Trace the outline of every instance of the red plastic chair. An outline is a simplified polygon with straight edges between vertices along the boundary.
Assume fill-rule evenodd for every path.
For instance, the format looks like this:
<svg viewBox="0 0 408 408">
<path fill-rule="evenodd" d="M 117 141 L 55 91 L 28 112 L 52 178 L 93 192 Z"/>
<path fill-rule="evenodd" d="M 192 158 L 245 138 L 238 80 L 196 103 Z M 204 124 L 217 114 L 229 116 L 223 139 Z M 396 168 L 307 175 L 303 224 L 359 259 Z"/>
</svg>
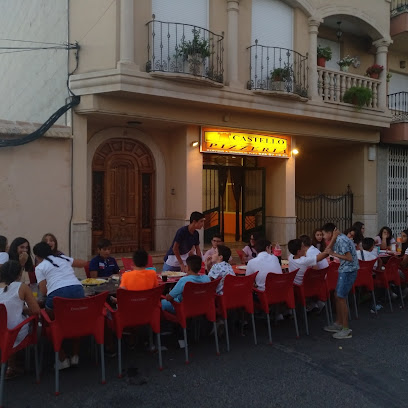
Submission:
<svg viewBox="0 0 408 408">
<path fill-rule="evenodd" d="M 181 303 L 172 301 L 172 304 L 177 314 L 173 314 L 162 309 L 162 314 L 165 319 L 179 324 L 183 329 L 184 335 L 186 364 L 189 364 L 189 359 L 186 326 L 187 328 L 187 319 L 190 318 L 205 315 L 208 321 L 213 322 L 217 356 L 219 353 L 216 319 L 215 299 L 216 293 L 216 289 L 219 283 L 220 279 L 215 280 L 207 283 L 197 283 L 187 282 L 184 287 L 183 292 L 183 298 Z"/>
<path fill-rule="evenodd" d="M 118 340 L 118 377 L 122 378 L 122 358 L 121 341 L 124 329 L 130 327 L 134 327 L 150 325 L 152 329 L 157 335 L 157 339 L 159 359 L 159 367 L 162 371 L 162 359 L 160 333 L 160 299 L 164 288 L 160 286 L 149 290 L 137 291 L 133 291 L 122 289 L 118 289 L 117 294 L 117 310 L 113 309 L 109 304 L 105 303 L 105 307 L 110 311 L 112 318 L 107 320 L 108 324 L 114 332 Z"/>
<path fill-rule="evenodd" d="M 399 288 L 402 306 L 404 309 L 404 302 L 401 287 L 401 279 L 399 273 L 399 266 L 403 258 L 400 258 L 393 256 L 388 261 L 385 266 L 385 270 L 381 271 L 376 271 L 376 277 L 374 283 L 376 287 L 380 287 L 385 289 L 388 295 L 390 308 L 392 312 L 393 310 L 389 287 L 391 282 L 400 287 Z"/>
<path fill-rule="evenodd" d="M 274 304 L 285 303 L 287 304 L 288 308 L 292 309 L 296 333 L 296 337 L 299 338 L 299 333 L 296 314 L 294 293 L 293 286 L 293 282 L 298 271 L 298 269 L 290 273 L 280 274 L 268 273 L 265 282 L 265 291 L 261 291 L 255 288 L 254 291 L 257 295 L 259 300 L 261 309 L 266 313 L 268 328 L 269 342 L 272 343 L 272 341 L 269 311 L 269 306 Z"/>
<path fill-rule="evenodd" d="M 335 291 L 337 286 L 338 278 L 338 271 L 340 264 L 341 263 L 335 262 L 330 262 L 326 277 L 326 283 L 328 298 L 329 313 L 330 313 L 331 322 L 333 322 L 333 315 L 331 301 L 331 293 Z"/>
<path fill-rule="evenodd" d="M 38 353 L 37 346 L 37 332 L 38 316 L 34 315 L 30 316 L 13 329 L 7 329 L 7 310 L 4 304 L 0 304 L 0 339 L 1 361 L 0 395 L 0 407 L 3 407 L 4 385 L 7 362 L 10 356 L 19 351 L 31 345 L 34 345 L 36 378 L 37 384 L 40 381 L 39 374 Z M 16 346 L 14 348 L 14 344 L 20 330 L 20 329 L 27 324 L 31 324 L 31 330 L 27 336 Z"/>
<path fill-rule="evenodd" d="M 374 291 L 373 268 L 375 263 L 378 259 L 373 259 L 375 260 L 365 261 L 359 260 L 359 268 L 357 274 L 357 276 L 352 288 L 352 291 L 354 299 L 355 313 L 357 319 L 358 317 L 358 311 L 356 297 L 356 287 L 364 287 L 371 291 L 373 299 L 375 313 L 377 314 L 375 295 Z"/>
<path fill-rule="evenodd" d="M 104 311 L 104 305 L 108 292 L 106 291 L 94 296 L 78 299 L 69 299 L 58 297 L 53 298 L 55 320 L 51 320 L 45 310 L 40 310 L 45 323 L 46 334 L 51 340 L 53 344 L 55 355 L 55 395 L 59 395 L 59 381 L 58 356 L 63 340 L 67 338 L 76 338 L 90 335 L 94 336 L 96 343 L 100 345 L 101 359 L 102 384 L 106 384 L 105 372 L 104 349 L 104 326 L 105 322 Z"/>
<path fill-rule="evenodd" d="M 84 266 L 84 270 L 86 274 L 86 277 L 88 278 L 92 277 L 90 276 L 90 272 L 89 268 L 90 262 L 89 262 Z"/>
<path fill-rule="evenodd" d="M 241 264 L 246 264 L 245 258 L 245 254 L 243 250 L 236 250 L 237 253 L 240 259 Z"/>
<path fill-rule="evenodd" d="M 122 257 L 121 259 L 124 267 L 125 271 L 134 270 L 135 267 L 133 263 L 133 259 L 131 258 Z M 146 267 L 153 267 L 153 259 L 151 255 L 148 255 L 148 261 Z"/>
<path fill-rule="evenodd" d="M 254 282 L 258 272 L 251 275 L 242 277 L 230 275 L 227 275 L 224 280 L 223 291 L 223 295 L 216 295 L 216 301 L 219 313 L 224 320 L 225 326 L 227 347 L 227 351 L 230 351 L 230 347 L 228 327 L 228 310 L 240 308 L 244 308 L 247 313 L 251 314 L 254 339 L 255 346 L 257 343 L 256 330 L 255 326 L 254 313 L 253 292 Z"/>
<path fill-rule="evenodd" d="M 307 269 L 304 276 L 302 285 L 294 284 L 294 288 L 296 299 L 300 302 L 304 309 L 304 314 L 306 330 L 307 335 L 309 335 L 308 319 L 307 315 L 306 304 L 306 297 L 317 297 L 321 301 L 326 302 L 326 315 L 328 324 L 330 325 L 330 320 L 327 303 L 328 297 L 326 282 L 326 277 L 329 267 L 323 269 L 319 270 L 311 269 L 312 268 Z"/>
</svg>

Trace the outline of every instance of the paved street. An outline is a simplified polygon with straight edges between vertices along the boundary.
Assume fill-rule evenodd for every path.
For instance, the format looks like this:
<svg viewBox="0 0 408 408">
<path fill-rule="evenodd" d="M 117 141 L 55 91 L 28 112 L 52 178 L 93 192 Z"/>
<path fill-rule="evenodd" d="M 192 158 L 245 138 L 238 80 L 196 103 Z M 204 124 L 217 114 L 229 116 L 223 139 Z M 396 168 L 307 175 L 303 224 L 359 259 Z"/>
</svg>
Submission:
<svg viewBox="0 0 408 408">
<path fill-rule="evenodd" d="M 221 340 L 221 356 L 216 357 L 213 337 L 202 337 L 199 344 L 191 344 L 191 364 L 186 366 L 184 362 L 184 350 L 178 349 L 175 336 L 163 336 L 163 344 L 170 349 L 163 353 L 165 368 L 161 373 L 157 368 L 157 355 L 125 349 L 124 368 L 131 368 L 121 380 L 116 377 L 117 359 L 107 359 L 107 385 L 98 384 L 99 367 L 87 358 L 87 343 L 85 343 L 80 367 L 61 371 L 61 396 L 53 396 L 53 379 L 52 362 L 43 372 L 41 385 L 34 384 L 34 375 L 27 375 L 6 383 L 6 402 L 8 407 L 106 407 L 266 407 L 270 408 L 303 407 L 323 408 L 330 407 L 380 407 L 395 408 L 408 406 L 408 371 L 407 366 L 408 344 L 407 327 L 408 311 L 382 312 L 377 319 L 368 313 L 368 306 L 363 304 L 360 308 L 360 319 L 352 321 L 353 339 L 337 341 L 321 329 L 325 321 L 325 315 L 311 317 L 311 333 L 309 337 L 304 334 L 303 319 L 299 318 L 301 338 L 296 340 L 292 321 L 286 320 L 273 329 L 273 345 L 266 345 L 267 335 L 265 320 L 257 320 L 258 346 L 254 346 L 251 331 L 244 338 L 237 334 L 231 337 L 231 353 L 225 351 L 225 338 Z"/>
</svg>

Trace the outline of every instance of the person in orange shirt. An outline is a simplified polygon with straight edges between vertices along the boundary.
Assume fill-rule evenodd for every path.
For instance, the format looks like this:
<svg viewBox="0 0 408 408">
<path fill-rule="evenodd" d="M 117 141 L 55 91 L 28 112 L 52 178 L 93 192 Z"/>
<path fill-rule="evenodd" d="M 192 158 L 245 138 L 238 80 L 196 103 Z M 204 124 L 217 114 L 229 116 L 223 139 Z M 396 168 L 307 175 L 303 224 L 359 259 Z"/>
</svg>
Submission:
<svg viewBox="0 0 408 408">
<path fill-rule="evenodd" d="M 142 249 L 136 250 L 133 255 L 133 262 L 135 266 L 135 270 L 130 271 L 126 272 L 122 275 L 120 287 L 124 289 L 138 291 L 151 289 L 158 286 L 157 274 L 154 269 L 146 269 L 148 262 L 148 255 L 146 251 Z"/>
</svg>

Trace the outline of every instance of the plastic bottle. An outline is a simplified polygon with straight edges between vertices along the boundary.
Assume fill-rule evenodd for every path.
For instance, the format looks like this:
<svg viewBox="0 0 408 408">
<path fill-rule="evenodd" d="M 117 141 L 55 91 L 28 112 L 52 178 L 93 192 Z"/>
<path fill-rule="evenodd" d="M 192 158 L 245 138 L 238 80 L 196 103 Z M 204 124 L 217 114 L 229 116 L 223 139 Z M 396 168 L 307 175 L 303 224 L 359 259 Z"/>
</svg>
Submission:
<svg viewBox="0 0 408 408">
<path fill-rule="evenodd" d="M 400 254 L 402 250 L 402 238 L 400 235 L 398 238 L 397 236 L 396 252 Z"/>
</svg>

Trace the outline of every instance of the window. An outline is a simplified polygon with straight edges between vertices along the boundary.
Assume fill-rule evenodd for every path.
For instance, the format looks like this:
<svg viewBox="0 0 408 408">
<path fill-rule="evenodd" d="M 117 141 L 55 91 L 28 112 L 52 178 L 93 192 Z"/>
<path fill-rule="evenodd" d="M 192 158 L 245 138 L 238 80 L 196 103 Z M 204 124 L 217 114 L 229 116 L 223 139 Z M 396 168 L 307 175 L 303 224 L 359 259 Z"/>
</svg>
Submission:
<svg viewBox="0 0 408 408">
<path fill-rule="evenodd" d="M 340 68 L 338 64 L 337 63 L 340 59 L 340 43 L 322 38 L 318 38 L 317 41 L 318 46 L 323 47 L 323 48 L 330 47 L 332 51 L 332 58 L 330 61 L 326 61 L 326 68 L 327 68 L 335 70 L 339 70 Z"/>
</svg>

